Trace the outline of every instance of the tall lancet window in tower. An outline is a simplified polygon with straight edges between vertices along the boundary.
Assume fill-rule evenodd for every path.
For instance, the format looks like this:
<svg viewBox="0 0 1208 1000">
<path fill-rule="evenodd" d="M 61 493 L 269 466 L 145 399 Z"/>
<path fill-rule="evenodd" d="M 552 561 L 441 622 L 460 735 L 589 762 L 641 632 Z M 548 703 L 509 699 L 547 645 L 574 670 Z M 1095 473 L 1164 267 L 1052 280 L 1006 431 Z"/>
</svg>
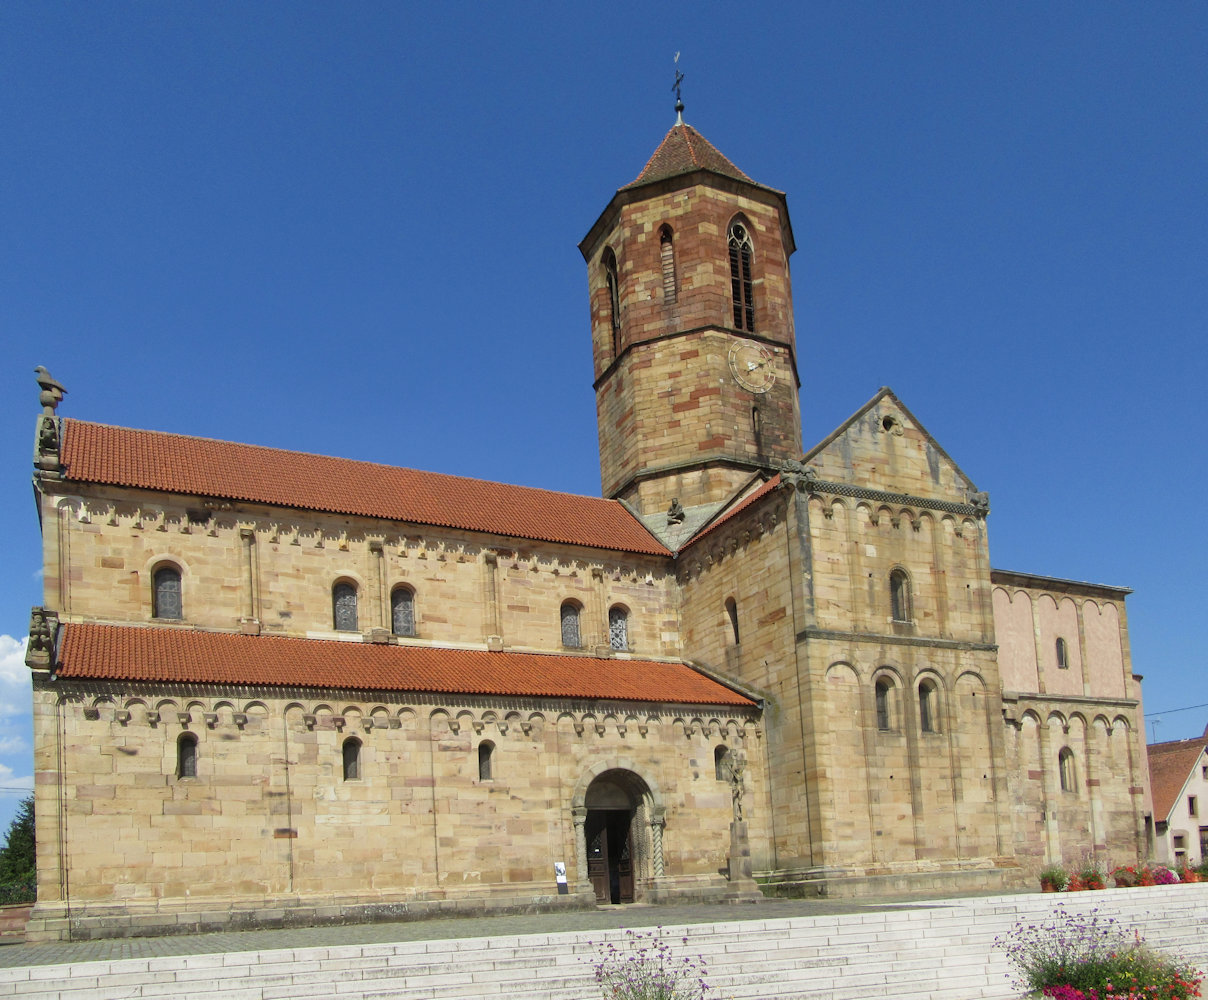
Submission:
<svg viewBox="0 0 1208 1000">
<path fill-rule="evenodd" d="M 610 321 L 613 341 L 614 357 L 620 353 L 620 339 L 621 317 L 619 294 L 619 285 L 617 263 L 615 255 L 611 248 L 606 248 L 602 259 L 605 275 L 605 281 L 608 293 Z"/>
<path fill-rule="evenodd" d="M 660 228 L 659 234 L 660 240 L 660 256 L 663 286 L 663 300 L 665 304 L 674 303 L 677 298 L 676 275 L 673 238 L 672 230 L 669 226 L 665 225 Z"/>
<path fill-rule="evenodd" d="M 751 332 L 755 331 L 753 292 L 752 263 L 753 249 L 749 234 L 744 224 L 737 220 L 730 225 L 728 243 L 732 286 L 733 318 L 735 328 Z"/>
</svg>

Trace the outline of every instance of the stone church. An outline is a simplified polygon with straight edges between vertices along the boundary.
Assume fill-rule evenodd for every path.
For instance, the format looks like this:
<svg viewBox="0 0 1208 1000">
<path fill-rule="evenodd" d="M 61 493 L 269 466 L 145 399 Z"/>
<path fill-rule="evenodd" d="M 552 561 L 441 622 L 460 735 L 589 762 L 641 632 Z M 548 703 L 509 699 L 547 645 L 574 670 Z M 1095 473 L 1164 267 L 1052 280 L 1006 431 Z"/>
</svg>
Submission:
<svg viewBox="0 0 1208 1000">
<path fill-rule="evenodd" d="M 33 476 L 44 545 L 44 606 L 33 609 L 28 657 L 33 679 L 39 883 L 30 939 L 77 938 L 643 901 L 982 889 L 1025 884 L 1043 863 L 1096 855 L 1129 862 L 1145 850 L 1147 787 L 1139 681 L 1130 664 L 1124 589 L 991 569 L 987 538 L 989 501 L 900 399 L 885 387 L 809 451 L 803 449 L 789 260 L 795 246 L 784 194 L 749 178 L 697 131 L 677 120 L 637 178 L 616 192 L 579 246 L 587 266 L 603 499 L 92 422 L 58 414 L 64 388 L 43 368 Z"/>
</svg>

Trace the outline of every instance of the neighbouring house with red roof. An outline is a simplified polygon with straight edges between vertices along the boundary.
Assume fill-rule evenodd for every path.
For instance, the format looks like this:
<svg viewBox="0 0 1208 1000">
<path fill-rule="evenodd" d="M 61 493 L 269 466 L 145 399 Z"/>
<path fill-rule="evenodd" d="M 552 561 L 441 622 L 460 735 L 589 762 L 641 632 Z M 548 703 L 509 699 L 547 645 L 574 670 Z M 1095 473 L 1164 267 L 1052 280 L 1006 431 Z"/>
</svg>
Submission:
<svg viewBox="0 0 1208 1000">
<path fill-rule="evenodd" d="M 784 194 L 751 180 L 692 128 L 677 121 L 635 181 L 618 190 L 584 239 L 604 498 L 576 496 L 369 463 L 106 425 L 58 415 L 63 388 L 42 368 L 34 483 L 44 544 L 44 602 L 31 616 L 39 883 L 30 939 L 77 938 L 518 908 L 757 897 L 760 891 L 808 894 L 991 888 L 1020 883 L 1044 863 L 1103 853 L 1120 860 L 1143 852 L 1147 790 L 1139 680 L 1130 667 L 1124 589 L 990 569 L 987 499 L 891 390 L 883 389 L 808 452 L 801 442 L 798 363 L 788 264 L 795 245 Z"/>
<path fill-rule="evenodd" d="M 1170 865 L 1197 865 L 1208 858 L 1208 730 L 1205 735 L 1197 739 L 1172 741 L 1150 745 L 1148 749 L 1148 764 L 1152 796 L 1155 844 L 1154 857 Z"/>
</svg>

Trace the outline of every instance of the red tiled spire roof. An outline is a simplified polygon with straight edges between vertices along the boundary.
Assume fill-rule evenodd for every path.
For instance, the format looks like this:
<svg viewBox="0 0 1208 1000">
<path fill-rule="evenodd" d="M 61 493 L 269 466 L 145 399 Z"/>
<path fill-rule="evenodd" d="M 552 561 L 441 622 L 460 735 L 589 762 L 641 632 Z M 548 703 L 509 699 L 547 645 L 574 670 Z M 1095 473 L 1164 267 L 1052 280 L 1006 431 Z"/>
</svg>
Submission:
<svg viewBox="0 0 1208 1000">
<path fill-rule="evenodd" d="M 67 480 L 121 486 L 401 521 L 642 554 L 670 554 L 619 502 L 364 462 L 165 433 L 129 429 L 68 419 L 63 421 L 63 460 Z"/>
<path fill-rule="evenodd" d="M 751 707 L 755 702 L 679 663 L 516 652 L 499 652 L 196 631 L 173 628 L 70 623 L 63 626 L 56 675 L 65 678 L 199 684 L 286 686 L 524 697 L 543 697 Z"/>
<path fill-rule="evenodd" d="M 622 190 L 702 169 L 751 183 L 755 183 L 696 130 L 685 124 L 677 123 L 669 131 L 637 178 Z"/>
<path fill-rule="evenodd" d="M 1167 821 L 1193 768 L 1197 766 L 1208 742 L 1203 736 L 1197 739 L 1174 741 L 1147 746 L 1147 751 L 1154 819 L 1158 821 Z"/>
</svg>

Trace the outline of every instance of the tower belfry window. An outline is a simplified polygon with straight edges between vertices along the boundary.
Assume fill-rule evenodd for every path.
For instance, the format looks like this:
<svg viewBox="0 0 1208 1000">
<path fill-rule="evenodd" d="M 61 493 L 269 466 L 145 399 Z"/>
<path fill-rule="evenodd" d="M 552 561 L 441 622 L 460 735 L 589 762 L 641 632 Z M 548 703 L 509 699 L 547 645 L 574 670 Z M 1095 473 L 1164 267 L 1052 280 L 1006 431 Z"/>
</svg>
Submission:
<svg viewBox="0 0 1208 1000">
<path fill-rule="evenodd" d="M 752 261 L 753 249 L 749 234 L 745 226 L 736 220 L 730 227 L 728 240 L 733 304 L 733 319 L 735 328 L 751 332 L 755 331 L 753 292 Z"/>
<path fill-rule="evenodd" d="M 620 335 L 621 317 L 619 295 L 619 283 L 616 257 L 611 248 L 606 248 L 602 260 L 605 273 L 605 281 L 608 293 L 609 305 L 609 315 L 613 341 L 614 355 L 620 352 Z"/>
<path fill-rule="evenodd" d="M 663 300 L 665 304 L 674 303 L 677 298 L 676 276 L 674 252 L 673 235 L 669 226 L 664 225 L 660 230 L 660 259 L 662 272 L 663 292 Z"/>
</svg>

